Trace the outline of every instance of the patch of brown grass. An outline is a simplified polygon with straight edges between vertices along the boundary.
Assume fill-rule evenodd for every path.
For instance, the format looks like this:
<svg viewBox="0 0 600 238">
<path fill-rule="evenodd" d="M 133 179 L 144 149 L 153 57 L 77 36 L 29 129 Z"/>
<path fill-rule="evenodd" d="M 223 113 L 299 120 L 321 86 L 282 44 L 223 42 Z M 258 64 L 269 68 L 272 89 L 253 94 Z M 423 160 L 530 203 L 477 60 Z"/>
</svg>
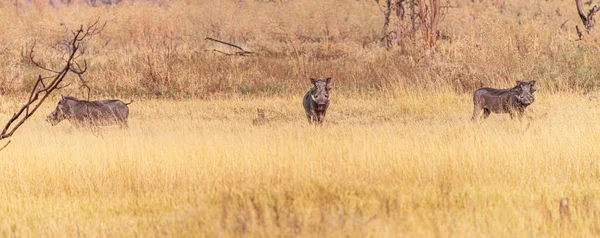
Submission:
<svg viewBox="0 0 600 238">
<path fill-rule="evenodd" d="M 413 87 L 434 90 L 447 87 L 459 92 L 468 92 L 480 86 L 508 87 L 516 80 L 538 80 L 541 90 L 581 92 L 596 90 L 599 63 L 595 54 L 600 49 L 594 34 L 581 41 L 575 41 L 574 25 L 579 24 L 576 12 L 569 3 L 555 3 L 504 1 L 489 3 L 460 2 L 456 8 L 450 8 L 439 29 L 451 39 L 440 41 L 434 49 L 425 49 L 419 40 L 408 42 L 407 47 L 386 51 L 382 44 L 382 15 L 376 4 L 370 1 L 305 1 L 253 1 L 173 1 L 161 3 L 127 2 L 116 5 L 93 7 L 80 3 L 55 8 L 43 3 L 22 3 L 18 9 L 8 3 L 0 6 L 0 35 L 2 62 L 0 74 L 4 76 L 0 89 L 5 94 L 24 92 L 39 71 L 32 67 L 22 55 L 22 49 L 37 40 L 36 58 L 51 65 L 56 56 L 48 47 L 56 47 L 64 35 L 63 22 L 70 29 L 97 19 L 111 21 L 105 31 L 86 47 L 90 68 L 87 77 L 98 95 L 141 95 L 178 98 L 185 97 L 209 97 L 213 95 L 277 95 L 302 92 L 306 87 L 310 76 L 332 76 L 340 92 L 365 94 L 400 87 Z M 241 57 L 226 56 L 213 51 L 235 52 L 234 48 L 204 40 L 207 36 L 230 42 L 257 53 L 253 56 Z M 560 27 L 566 21 L 564 30 Z"/>
</svg>

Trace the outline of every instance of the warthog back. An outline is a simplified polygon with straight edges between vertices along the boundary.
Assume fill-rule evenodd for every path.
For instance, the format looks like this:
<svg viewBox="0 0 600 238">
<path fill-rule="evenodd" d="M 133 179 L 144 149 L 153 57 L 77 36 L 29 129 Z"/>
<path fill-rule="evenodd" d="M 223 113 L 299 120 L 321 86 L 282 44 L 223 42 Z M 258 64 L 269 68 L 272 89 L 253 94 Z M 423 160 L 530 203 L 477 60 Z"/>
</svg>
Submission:
<svg viewBox="0 0 600 238">
<path fill-rule="evenodd" d="M 53 125 L 57 124 L 61 121 L 65 119 L 76 125 L 105 125 L 118 124 L 123 127 L 127 127 L 127 122 L 129 113 L 129 109 L 127 105 L 131 103 L 124 103 L 119 100 L 102 100 L 94 101 L 78 100 L 77 98 L 69 96 L 63 96 L 59 102 L 55 110 L 49 115 L 47 120 Z"/>
</svg>

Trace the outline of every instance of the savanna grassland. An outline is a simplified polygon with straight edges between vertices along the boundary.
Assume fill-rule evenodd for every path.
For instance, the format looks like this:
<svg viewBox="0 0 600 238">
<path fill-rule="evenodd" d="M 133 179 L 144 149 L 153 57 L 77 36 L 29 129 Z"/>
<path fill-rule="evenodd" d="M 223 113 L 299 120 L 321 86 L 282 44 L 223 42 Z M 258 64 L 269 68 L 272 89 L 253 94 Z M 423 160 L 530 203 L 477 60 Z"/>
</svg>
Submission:
<svg viewBox="0 0 600 238">
<path fill-rule="evenodd" d="M 593 32 L 579 42 L 573 26 L 580 24 L 574 4 L 562 1 L 461 1 L 448 11 L 439 29 L 447 37 L 431 49 L 423 46 L 418 35 L 404 46 L 386 50 L 381 41 L 383 16 L 375 3 L 369 1 L 140 1 L 92 7 L 82 2 L 51 6 L 46 1 L 0 2 L 0 122 L 4 122 L 21 106 L 38 74 L 44 74 L 29 61 L 26 51 L 35 41 L 35 57 L 46 66 L 60 65 L 56 52 L 65 36 L 61 22 L 71 30 L 100 18 L 108 26 L 85 47 L 89 69 L 84 76 L 92 88 L 91 98 L 131 98 L 129 128 L 108 127 L 100 130 L 76 129 L 67 121 L 53 127 L 44 120 L 62 93 L 85 97 L 73 75 L 66 80 L 72 84 L 53 96 L 13 137 L 0 156 L 0 236 L 33 237 L 149 237 L 296 236 L 407 237 L 451 236 L 460 237 L 511 237 L 534 236 L 587 237 L 600 236 L 600 123 L 600 102 L 587 100 L 598 91 L 598 35 Z M 536 102 L 527 109 L 524 120 L 510 120 L 508 115 L 493 114 L 486 121 L 472 122 L 472 91 L 480 86 L 511 87 L 515 80 L 537 80 Z M 308 77 L 333 77 L 332 103 L 324 126 L 308 125 L 300 101 L 309 86 Z M 227 56 L 212 50 L 231 52 L 231 48 L 204 40 L 208 36 L 234 43 L 256 53 L 248 57 Z M 268 124 L 252 126 L 257 108 L 264 108 Z M 569 198 L 570 215 L 559 215 L 559 198 Z"/>
</svg>

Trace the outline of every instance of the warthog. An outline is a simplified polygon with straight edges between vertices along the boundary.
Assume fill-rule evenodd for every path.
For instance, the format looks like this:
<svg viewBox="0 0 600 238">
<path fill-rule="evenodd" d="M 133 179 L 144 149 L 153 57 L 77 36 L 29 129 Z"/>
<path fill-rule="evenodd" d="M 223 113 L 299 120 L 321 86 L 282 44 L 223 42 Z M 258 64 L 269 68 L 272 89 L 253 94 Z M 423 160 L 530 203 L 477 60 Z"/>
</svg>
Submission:
<svg viewBox="0 0 600 238">
<path fill-rule="evenodd" d="M 477 120 L 479 113 L 483 108 L 484 112 L 484 119 L 488 117 L 492 112 L 497 113 L 509 113 L 512 120 L 515 114 L 520 118 L 522 115 L 526 107 L 530 105 L 534 102 L 534 97 L 533 93 L 537 90 L 534 89 L 535 81 L 516 81 L 517 85 L 513 88 L 507 89 L 481 88 L 475 91 L 473 96 L 474 108 L 472 120 Z"/>
<path fill-rule="evenodd" d="M 253 121 L 253 125 L 258 126 L 264 125 L 266 124 L 266 120 L 264 112 L 264 109 L 257 108 L 257 119 L 256 117 Z"/>
<path fill-rule="evenodd" d="M 329 92 L 331 89 L 330 83 L 331 79 L 330 77 L 325 79 L 319 79 L 309 78 L 313 86 L 305 95 L 303 99 L 303 105 L 305 109 L 306 115 L 310 123 L 315 123 L 322 124 L 324 121 L 327 109 L 330 103 L 330 97 Z"/>
<path fill-rule="evenodd" d="M 50 113 L 46 120 L 54 126 L 58 124 L 62 120 L 66 119 L 76 126 L 96 126 L 117 124 L 123 127 L 128 127 L 127 123 L 129 111 L 128 106 L 126 106 L 134 102 L 124 103 L 119 100 L 102 100 L 94 101 L 78 100 L 77 98 L 70 96 L 62 96 L 55 110 Z"/>
</svg>

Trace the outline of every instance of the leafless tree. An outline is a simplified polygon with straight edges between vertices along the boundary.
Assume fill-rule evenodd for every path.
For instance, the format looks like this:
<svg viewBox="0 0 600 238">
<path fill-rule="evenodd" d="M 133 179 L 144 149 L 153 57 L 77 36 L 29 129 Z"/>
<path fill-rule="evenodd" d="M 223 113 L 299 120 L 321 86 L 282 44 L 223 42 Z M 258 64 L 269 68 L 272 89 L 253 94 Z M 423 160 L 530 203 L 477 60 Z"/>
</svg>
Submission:
<svg viewBox="0 0 600 238">
<path fill-rule="evenodd" d="M 388 50 L 395 45 L 403 45 L 407 38 L 415 39 L 415 36 L 420 30 L 422 39 L 426 46 L 430 47 L 434 46 L 437 40 L 441 35 L 438 29 L 440 23 L 444 18 L 447 9 L 451 7 L 451 0 L 446 0 L 446 5 L 442 6 L 439 0 L 385 0 L 385 5 L 380 4 L 380 0 L 375 0 L 384 16 L 384 22 L 383 27 L 384 35 L 383 39 Z M 405 17 L 408 14 L 410 18 Z"/>
<path fill-rule="evenodd" d="M 71 32 L 70 36 L 67 40 L 69 43 L 69 47 L 65 49 L 65 56 L 62 63 L 64 67 L 57 69 L 52 69 L 43 65 L 34 59 L 34 54 L 35 42 L 32 46 L 29 51 L 30 62 L 39 68 L 51 74 L 45 77 L 39 75 L 27 98 L 27 102 L 10 118 L 3 128 L 0 134 L 0 140 L 11 137 L 19 127 L 23 125 L 37 110 L 51 94 L 53 92 L 69 85 L 62 82 L 68 74 L 72 73 L 77 75 L 81 81 L 82 85 L 88 89 L 88 98 L 89 96 L 89 88 L 84 80 L 82 76 L 87 70 L 87 64 L 85 60 L 80 60 L 84 53 L 81 49 L 82 45 L 86 42 L 93 36 L 98 34 L 106 27 L 106 22 L 100 23 L 98 20 L 86 27 L 81 25 L 79 29 Z"/>
<path fill-rule="evenodd" d="M 405 0 L 385 0 L 385 5 L 382 6 L 379 2 L 379 0 L 376 1 L 384 17 L 383 31 L 384 35 L 382 40 L 385 41 L 386 48 L 388 49 L 403 42 L 403 38 L 406 36 L 406 32 L 405 27 L 401 26 L 404 22 L 405 12 L 404 4 Z M 415 12 L 411 11 L 411 22 L 415 23 L 414 22 L 414 13 Z M 413 6 L 413 0 L 410 0 L 410 6 Z"/>
<path fill-rule="evenodd" d="M 589 33 L 593 30 L 594 26 L 594 22 L 593 17 L 594 16 L 596 12 L 600 10 L 600 7 L 596 6 L 596 5 L 590 9 L 588 13 L 586 14 L 583 8 L 583 4 L 582 4 L 581 0 L 575 0 L 578 13 L 580 17 L 587 32 L 588 33 Z M 580 40 L 583 36 L 583 34 L 577 25 L 576 29 Z"/>
<path fill-rule="evenodd" d="M 434 46 L 437 39 L 438 33 L 438 28 L 441 18 L 440 0 L 429 0 L 429 5 L 426 5 L 425 0 L 419 0 L 418 6 L 419 12 L 419 17 L 421 24 L 421 28 L 425 42 L 429 46 Z"/>
</svg>

